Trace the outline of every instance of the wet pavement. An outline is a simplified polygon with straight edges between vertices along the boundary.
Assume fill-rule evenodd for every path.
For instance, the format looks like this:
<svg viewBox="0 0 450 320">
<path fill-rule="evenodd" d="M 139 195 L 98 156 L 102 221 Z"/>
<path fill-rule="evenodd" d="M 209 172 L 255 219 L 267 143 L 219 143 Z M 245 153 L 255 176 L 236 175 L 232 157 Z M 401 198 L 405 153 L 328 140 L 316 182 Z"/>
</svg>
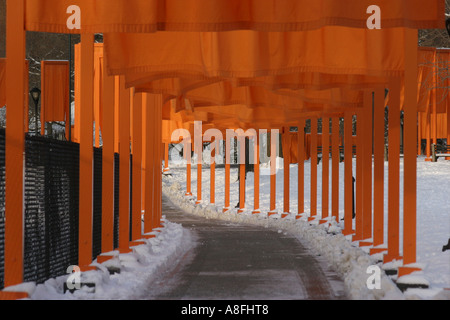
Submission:
<svg viewBox="0 0 450 320">
<path fill-rule="evenodd" d="M 152 283 L 148 298 L 153 299 L 176 300 L 180 299 L 217 300 L 235 299 L 240 300 L 293 300 L 326 300 L 347 299 L 343 280 L 329 268 L 323 258 L 316 256 L 294 237 L 263 227 L 230 223 L 226 221 L 206 219 L 185 213 L 176 207 L 167 199 L 163 199 L 163 213 L 168 220 L 180 224 L 192 234 L 196 245 L 176 262 L 170 270 L 163 273 Z"/>
</svg>

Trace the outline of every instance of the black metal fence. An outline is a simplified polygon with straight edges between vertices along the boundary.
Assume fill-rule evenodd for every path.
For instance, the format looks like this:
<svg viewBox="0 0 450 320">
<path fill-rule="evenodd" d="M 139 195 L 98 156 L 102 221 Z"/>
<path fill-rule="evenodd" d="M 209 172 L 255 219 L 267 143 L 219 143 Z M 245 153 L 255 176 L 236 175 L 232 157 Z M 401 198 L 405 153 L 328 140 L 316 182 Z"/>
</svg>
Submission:
<svg viewBox="0 0 450 320">
<path fill-rule="evenodd" d="M 71 142 L 57 140 L 39 136 L 31 136 L 27 135 L 25 141 L 24 207 L 24 282 L 33 281 L 37 283 L 42 283 L 48 279 L 65 274 L 69 266 L 78 264 L 79 171 L 79 144 Z M 94 148 L 93 179 L 93 260 L 101 251 L 102 180 L 102 148 Z M 4 288 L 4 258 L 5 198 L 5 130 L 0 128 L 0 289 Z M 114 195 L 114 248 L 118 247 L 118 225 L 119 155 L 116 153 L 114 160 L 115 164 Z"/>
<path fill-rule="evenodd" d="M 64 274 L 68 266 L 77 264 L 78 258 L 78 211 L 79 161 L 79 144 L 36 136 L 27 136 L 25 142 L 25 151 L 24 206 L 25 212 L 24 221 L 24 282 L 33 281 L 40 283 L 51 277 Z"/>
</svg>

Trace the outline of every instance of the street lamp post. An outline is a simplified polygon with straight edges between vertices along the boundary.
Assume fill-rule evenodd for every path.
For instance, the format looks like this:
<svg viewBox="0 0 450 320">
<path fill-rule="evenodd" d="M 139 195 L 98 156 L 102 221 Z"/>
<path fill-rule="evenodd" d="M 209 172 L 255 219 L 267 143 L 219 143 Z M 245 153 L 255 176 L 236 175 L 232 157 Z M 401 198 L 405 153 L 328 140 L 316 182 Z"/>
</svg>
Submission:
<svg viewBox="0 0 450 320">
<path fill-rule="evenodd" d="M 31 91 L 30 89 L 30 94 L 33 101 L 34 101 L 35 107 L 35 134 L 38 135 L 38 105 L 41 93 L 41 91 L 40 89 L 35 87 Z"/>
</svg>

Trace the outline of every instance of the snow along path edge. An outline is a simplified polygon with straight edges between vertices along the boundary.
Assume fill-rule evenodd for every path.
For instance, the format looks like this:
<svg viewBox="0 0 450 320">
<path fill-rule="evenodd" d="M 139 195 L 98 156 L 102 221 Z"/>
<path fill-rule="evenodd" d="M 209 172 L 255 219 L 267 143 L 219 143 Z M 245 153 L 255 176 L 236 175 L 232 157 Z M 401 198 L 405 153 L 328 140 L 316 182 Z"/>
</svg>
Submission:
<svg viewBox="0 0 450 320">
<path fill-rule="evenodd" d="M 237 209 L 231 209 L 224 213 L 213 205 L 195 204 L 195 198 L 185 196 L 179 183 L 171 181 L 169 176 L 163 179 L 162 192 L 176 206 L 188 213 L 197 215 L 209 219 L 219 219 L 237 223 L 251 224 L 285 231 L 301 240 L 314 252 L 324 257 L 333 269 L 343 277 L 349 297 L 355 300 L 404 300 L 405 296 L 396 285 L 383 271 L 380 263 L 360 248 L 352 244 L 341 232 L 337 224 L 324 225 L 312 224 L 301 219 L 294 219 L 290 217 L 279 219 L 279 215 L 273 215 L 269 217 L 265 214 L 237 213 Z M 369 289 L 366 282 L 372 273 L 367 273 L 368 267 L 373 265 L 378 265 L 381 271 L 380 276 L 380 289 Z"/>
<path fill-rule="evenodd" d="M 72 293 L 63 291 L 63 286 L 70 275 L 64 275 L 50 279 L 41 284 L 30 282 L 21 284 L 11 289 L 28 292 L 30 300 L 123 300 L 144 299 L 151 294 L 151 283 L 159 274 L 168 270 L 178 263 L 179 259 L 195 245 L 191 232 L 180 225 L 169 221 L 163 215 L 162 222 L 162 227 L 152 233 L 155 237 L 148 239 L 141 239 L 146 243 L 134 247 L 131 253 L 120 253 L 116 250 L 109 253 L 116 256 L 100 264 L 95 261 L 91 264 L 99 269 L 80 273 L 81 283 L 95 283 L 95 289 L 84 287 Z M 115 267 L 120 269 L 120 273 L 109 274 L 108 267 Z"/>
</svg>

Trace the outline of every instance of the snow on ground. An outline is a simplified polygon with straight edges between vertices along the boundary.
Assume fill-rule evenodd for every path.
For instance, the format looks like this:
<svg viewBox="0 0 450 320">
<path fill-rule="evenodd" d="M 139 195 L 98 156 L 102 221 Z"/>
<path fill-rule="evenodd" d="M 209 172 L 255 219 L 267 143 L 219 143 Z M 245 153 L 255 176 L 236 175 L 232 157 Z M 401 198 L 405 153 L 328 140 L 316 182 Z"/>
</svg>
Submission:
<svg viewBox="0 0 450 320">
<path fill-rule="evenodd" d="M 267 166 L 262 166 L 262 174 L 260 178 L 260 206 L 261 214 L 252 215 L 253 205 L 253 173 L 248 173 L 246 183 L 246 212 L 238 214 L 235 207 L 238 203 L 239 191 L 238 172 L 236 168 L 231 170 L 230 204 L 232 209 L 225 213 L 221 213 L 224 206 L 224 168 L 216 168 L 216 200 L 214 205 L 209 204 L 210 170 L 204 166 L 202 176 L 202 204 L 197 206 L 193 204 L 197 194 L 197 180 L 196 166 L 192 167 L 192 179 L 191 190 L 193 195 L 191 199 L 185 198 L 186 185 L 185 181 L 186 171 L 182 166 L 172 168 L 172 176 L 166 179 L 165 192 L 170 195 L 171 199 L 186 211 L 209 218 L 219 218 L 237 222 L 258 224 L 268 227 L 272 227 L 292 233 L 309 243 L 311 247 L 326 257 L 335 270 L 341 273 L 344 277 L 351 295 L 356 299 L 395 299 L 399 298 L 416 299 L 450 299 L 450 250 L 443 252 L 442 248 L 450 239 L 450 161 L 440 160 L 435 163 L 424 161 L 425 157 L 419 157 L 417 164 L 417 263 L 423 270 L 401 278 L 404 283 L 429 284 L 429 289 L 407 289 L 404 294 L 400 293 L 389 277 L 382 278 L 382 290 L 368 290 L 366 282 L 370 274 L 366 273 L 368 266 L 376 264 L 383 269 L 391 266 L 402 265 L 402 260 L 384 265 L 380 263 L 381 255 L 368 256 L 368 248 L 359 248 L 356 243 L 352 243 L 350 237 L 344 237 L 340 232 L 343 228 L 343 220 L 326 226 L 310 224 L 303 220 L 295 220 L 293 214 L 281 220 L 280 215 L 283 211 L 283 170 L 282 159 L 277 159 L 277 177 L 276 194 L 278 215 L 268 217 L 270 185 L 269 176 L 264 174 Z M 297 213 L 297 164 L 290 164 L 290 213 Z M 305 212 L 309 214 L 310 196 L 310 161 L 305 161 Z M 318 177 L 317 210 L 319 217 L 321 212 L 321 184 L 322 161 L 318 167 Z M 339 193 L 340 203 L 339 215 L 341 220 L 344 214 L 343 205 L 344 188 L 341 180 Z M 385 179 L 385 230 L 387 230 L 388 185 Z M 402 252 L 402 218 L 400 218 L 400 255 Z M 402 213 L 403 203 L 402 194 L 403 186 L 400 185 L 400 212 Z M 343 163 L 340 163 L 340 177 L 344 172 Z M 401 160 L 399 173 L 403 174 L 403 164 Z M 385 177 L 388 175 L 388 163 L 385 167 Z M 353 171 L 357 167 L 354 162 Z M 397 280 L 394 275 L 393 280 Z"/>
<path fill-rule="evenodd" d="M 269 208 L 269 176 L 265 174 L 267 166 L 263 166 L 260 181 L 260 214 L 251 214 L 253 203 L 253 173 L 248 173 L 247 178 L 246 199 L 247 211 L 239 214 L 234 206 L 238 203 L 239 187 L 237 180 L 237 169 L 231 169 L 231 185 L 230 192 L 232 209 L 223 214 L 224 168 L 216 168 L 216 204 L 209 204 L 209 193 L 210 183 L 209 168 L 203 168 L 202 181 L 202 204 L 195 206 L 196 194 L 196 167 L 192 166 L 192 197 L 184 196 L 186 189 L 186 169 L 181 165 L 171 164 L 171 175 L 163 178 L 163 193 L 171 199 L 174 203 L 187 212 L 209 218 L 218 218 L 234 222 L 255 224 L 292 234 L 309 245 L 312 250 L 325 257 L 330 265 L 343 276 L 350 296 L 354 299 L 450 299 L 450 279 L 450 249 L 442 253 L 442 246 L 447 243 L 450 236 L 450 161 L 425 162 L 423 156 L 418 159 L 417 221 L 417 261 L 423 269 L 404 278 L 406 282 L 425 283 L 429 285 L 429 289 L 408 289 L 402 294 L 391 278 L 381 273 L 380 289 L 368 289 L 367 282 L 372 273 L 368 273 L 369 267 L 375 265 L 383 268 L 377 257 L 368 255 L 366 248 L 360 248 L 347 237 L 342 235 L 343 221 L 320 225 L 315 222 L 309 223 L 303 219 L 295 219 L 292 214 L 282 220 L 279 214 L 267 216 Z M 30 292 L 30 299 L 130 299 L 142 297 L 148 289 L 148 283 L 160 272 L 172 264 L 194 245 L 190 233 L 180 225 L 164 219 L 164 225 L 160 230 L 154 232 L 157 237 L 147 240 L 147 244 L 136 247 L 132 253 L 120 254 L 113 252 L 117 257 L 102 264 L 93 263 L 101 270 L 80 273 L 82 282 L 95 282 L 95 291 L 86 287 L 71 293 L 63 293 L 63 285 L 69 275 L 51 279 L 42 284 L 26 283 L 9 289 Z M 277 188 L 277 211 L 282 214 L 283 202 L 283 182 L 282 159 L 278 159 Z M 291 165 L 291 203 L 290 212 L 297 213 L 297 165 Z M 309 212 L 310 195 L 309 191 L 310 171 L 309 160 L 305 164 L 305 213 Z M 120 273 L 111 274 L 105 269 L 108 264 L 122 268 Z M 343 186 L 341 182 L 340 189 L 340 218 L 343 218 Z M 317 204 L 319 217 L 321 210 L 321 193 L 319 187 Z M 318 181 L 321 181 L 322 162 L 318 167 Z M 343 175 L 343 164 L 340 164 L 340 174 Z M 386 164 L 385 177 L 389 169 Z M 384 206 L 387 212 L 387 199 Z M 387 182 L 385 188 L 387 198 Z M 401 261 L 393 262 L 401 265 Z"/>
<path fill-rule="evenodd" d="M 64 286 L 70 274 L 47 280 L 44 284 L 24 283 L 13 287 L 9 287 L 5 290 L 28 292 L 31 300 L 85 300 L 89 299 L 108 300 L 129 300 L 145 298 L 145 294 L 149 287 L 149 283 L 156 276 L 177 262 L 194 244 L 189 231 L 178 224 L 167 221 L 164 216 L 162 227 L 152 233 L 155 237 L 145 240 L 146 244 L 136 246 L 131 253 L 121 253 L 114 251 L 108 253 L 115 257 L 100 264 L 95 261 L 91 264 L 99 269 L 78 273 L 81 283 L 95 283 L 95 290 L 85 285 L 72 293 L 68 291 L 64 293 Z M 107 268 L 120 268 L 120 273 L 110 274 Z"/>
</svg>

